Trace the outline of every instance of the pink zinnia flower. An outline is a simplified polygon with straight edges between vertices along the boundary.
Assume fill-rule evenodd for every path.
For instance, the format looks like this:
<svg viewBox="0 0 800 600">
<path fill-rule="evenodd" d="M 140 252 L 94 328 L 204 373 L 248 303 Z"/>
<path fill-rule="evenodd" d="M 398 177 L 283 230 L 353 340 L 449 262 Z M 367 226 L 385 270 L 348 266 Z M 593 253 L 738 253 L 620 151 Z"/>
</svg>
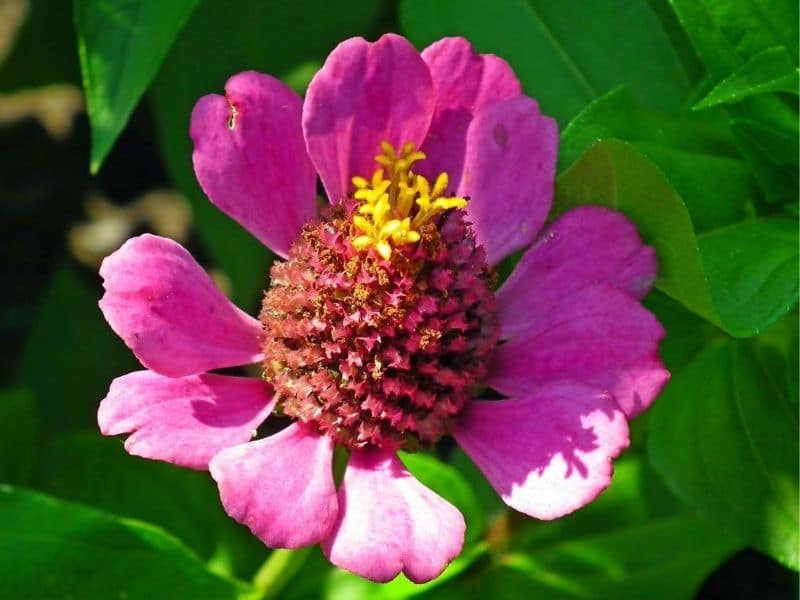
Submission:
<svg viewBox="0 0 800 600">
<path fill-rule="evenodd" d="M 375 581 L 388 581 L 401 572 L 417 583 L 435 578 L 462 549 L 465 525 L 457 509 L 410 476 L 396 452 L 428 447 L 448 433 L 461 445 L 509 506 L 539 519 L 554 519 L 586 505 L 611 483 L 612 461 L 628 444 L 628 420 L 651 404 L 669 376 L 656 355 L 663 328 L 639 303 L 656 278 L 656 257 L 624 216 L 598 207 L 578 207 L 542 230 L 552 200 L 558 129 L 523 92 L 511 68 L 497 56 L 476 54 L 465 39 L 443 39 L 419 53 L 403 38 L 389 33 L 373 44 L 356 37 L 337 46 L 310 84 L 305 101 L 276 78 L 248 71 L 227 81 L 226 96 L 208 95 L 195 105 L 191 126 L 195 174 L 212 202 L 285 260 L 274 264 L 259 321 L 229 303 L 185 249 L 168 239 L 147 235 L 131 239 L 105 260 L 101 269 L 106 292 L 100 303 L 104 316 L 147 369 L 115 379 L 98 412 L 99 426 L 105 435 L 130 434 L 125 444 L 129 453 L 211 472 L 226 510 L 270 547 L 294 548 L 319 542 L 332 563 Z M 526 249 L 512 276 L 494 293 L 493 265 L 518 249 Z M 293 418 L 293 425 L 259 440 L 256 430 L 273 411 Z M 263 379 L 214 374 L 207 371 L 254 363 L 262 365 Z M 349 451 L 349 461 L 337 491 L 331 464 L 336 445 Z M 332 204 L 317 216 L 317 172 Z M 508 399 L 477 399 L 488 386 Z"/>
</svg>

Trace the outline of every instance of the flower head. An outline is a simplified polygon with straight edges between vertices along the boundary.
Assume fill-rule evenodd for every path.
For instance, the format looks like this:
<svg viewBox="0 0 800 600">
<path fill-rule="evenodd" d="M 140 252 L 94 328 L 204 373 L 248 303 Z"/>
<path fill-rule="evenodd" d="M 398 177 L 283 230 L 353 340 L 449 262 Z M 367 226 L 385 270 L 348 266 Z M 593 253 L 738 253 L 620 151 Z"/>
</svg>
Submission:
<svg viewBox="0 0 800 600">
<path fill-rule="evenodd" d="M 310 84 L 305 102 L 276 78 L 247 71 L 228 80 L 225 96 L 207 95 L 196 104 L 191 123 L 196 175 L 211 201 L 283 258 L 272 269 L 258 321 L 230 304 L 186 251 L 176 243 L 154 236 L 134 237 L 101 266 L 106 292 L 100 304 L 107 319 L 147 369 L 115 379 L 97 414 L 102 432 L 109 435 L 129 433 L 125 446 L 130 453 L 212 472 L 226 511 L 271 547 L 294 548 L 319 542 L 332 563 L 376 581 L 387 581 L 402 572 L 417 583 L 433 579 L 461 551 L 465 521 L 454 507 L 413 478 L 396 455 L 399 449 L 416 450 L 453 435 L 509 506 L 534 517 L 552 519 L 573 511 L 595 498 L 611 481 L 611 461 L 628 443 L 627 420 L 651 404 L 669 376 L 656 355 L 663 328 L 638 302 L 655 280 L 656 258 L 624 216 L 594 206 L 572 210 L 541 231 L 551 203 L 557 145 L 557 127 L 522 90 L 509 65 L 493 55 L 477 55 L 463 38 L 443 39 L 418 54 L 405 39 L 388 33 L 373 44 L 356 37 L 337 46 Z M 516 250 L 525 250 L 514 272 L 496 291 L 494 265 Z M 291 426 L 262 438 L 257 428 L 274 411 L 293 419 Z M 254 363 L 262 366 L 262 379 L 213 374 L 211 370 Z M 333 477 L 332 456 L 338 445 L 350 455 L 338 491 Z M 320 174 L 331 206 L 316 212 L 316 174 Z M 488 387 L 505 399 L 482 399 Z"/>
</svg>

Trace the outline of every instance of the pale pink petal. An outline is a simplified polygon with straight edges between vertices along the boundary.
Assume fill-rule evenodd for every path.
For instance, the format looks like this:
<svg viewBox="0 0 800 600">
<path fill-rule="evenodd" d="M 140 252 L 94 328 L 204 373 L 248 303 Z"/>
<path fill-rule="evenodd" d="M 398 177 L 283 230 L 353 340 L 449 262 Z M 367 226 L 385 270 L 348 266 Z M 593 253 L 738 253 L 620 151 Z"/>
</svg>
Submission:
<svg viewBox="0 0 800 600">
<path fill-rule="evenodd" d="M 494 264 L 514 251 L 531 243 L 536 236 L 549 211 L 552 200 L 558 144 L 557 123 L 551 118 L 542 116 L 535 101 L 522 96 L 493 104 L 476 114 L 467 131 L 463 173 L 457 191 L 459 196 L 468 197 L 470 201 L 466 209 L 479 243 L 484 244 L 489 262 Z"/>
<path fill-rule="evenodd" d="M 270 76 L 250 71 L 237 74 L 228 80 L 225 87 L 226 96 L 208 95 L 198 101 L 192 113 L 190 134 L 194 143 L 193 162 L 198 181 L 212 202 L 273 251 L 285 257 L 291 244 L 300 233 L 303 225 L 316 214 L 316 175 L 306 152 L 301 125 L 302 102 L 299 96 L 282 82 Z"/>
<path fill-rule="evenodd" d="M 295 423 L 280 432 L 269 437 L 223 450 L 210 461 L 210 472 L 218 484 L 222 503 L 227 513 L 234 519 L 248 526 L 253 533 L 267 545 L 274 548 L 296 548 L 317 543 L 328 535 L 337 518 L 338 506 L 332 468 L 333 444 L 330 438 L 317 433 L 305 424 Z"/>
<path fill-rule="evenodd" d="M 457 509 L 416 480 L 405 468 L 393 451 L 382 449 L 353 450 L 339 493 L 340 512 L 338 521 L 329 538 L 322 542 L 323 550 L 333 564 L 366 578 L 379 582 L 390 581 L 402 571 L 412 582 L 421 583 L 436 578 L 460 551 L 464 541 L 465 525 L 463 517 Z"/>
<path fill-rule="evenodd" d="M 596 498 L 610 483 L 613 470 L 612 461 L 629 443 L 627 422 L 624 415 L 609 394 L 594 387 L 571 382 L 559 382 L 543 386 L 526 396 L 515 399 L 498 401 L 474 401 L 470 403 L 453 431 L 454 437 L 509 506 L 528 515 L 541 519 L 554 519 L 574 511 Z"/>
<path fill-rule="evenodd" d="M 206 374 L 177 378 L 165 377 L 151 371 L 139 371 L 114 379 L 98 410 L 98 422 L 103 435 L 131 434 L 124 443 L 129 454 L 160 460 L 195 469 L 206 469 L 211 458 L 219 451 L 251 440 L 258 426 L 267 418 L 275 403 L 269 385 L 257 379 Z"/>
<path fill-rule="evenodd" d="M 657 275 L 657 259 L 653 248 L 643 244 L 634 225 L 620 213 L 597 206 L 584 206 L 567 212 L 548 228 L 523 256 L 508 279 L 497 292 L 499 316 L 503 338 L 507 338 L 536 324 L 539 320 L 549 320 L 564 298 L 589 285 L 597 283 L 607 283 L 637 298 L 642 298 L 651 288 Z"/>
<path fill-rule="evenodd" d="M 595 284 L 562 299 L 557 307 L 537 319 L 535 324 L 498 347 L 493 358 L 488 383 L 496 390 L 513 397 L 526 396 L 543 384 L 554 380 L 568 379 L 590 384 L 610 391 L 619 405 L 629 417 L 635 416 L 650 405 L 670 377 L 658 357 L 658 346 L 665 333 L 657 319 L 630 296 L 606 284 Z"/>
<path fill-rule="evenodd" d="M 467 40 L 458 36 L 437 41 L 423 51 L 422 56 L 430 71 L 436 96 L 436 105 L 433 119 L 423 146 L 428 159 L 419 163 L 418 171 L 433 179 L 441 172 L 448 172 L 452 189 L 458 189 L 463 167 L 467 130 L 476 112 L 502 100 L 517 97 L 522 94 L 520 83 L 510 67 L 504 60 L 494 55 L 479 55 Z"/>
<path fill-rule="evenodd" d="M 122 247 L 104 259 L 100 269 L 104 282 L 105 293 L 99 304 L 107 321 L 145 367 L 164 375 L 178 377 L 200 373 L 214 369 L 260 362 L 262 355 L 260 339 L 262 332 L 259 322 L 234 306 L 218 289 L 205 272 L 182 246 L 166 238 L 146 234 L 127 240 Z"/>
<path fill-rule="evenodd" d="M 372 44 L 361 38 L 353 38 L 340 43 L 328 57 L 324 65 L 309 84 L 303 111 L 303 125 L 308 151 L 332 202 L 337 202 L 349 193 L 353 176 L 370 177 L 378 165 L 373 158 L 380 153 L 380 143 L 386 140 L 398 148 L 409 141 L 421 145 L 430 124 L 435 100 L 429 71 L 419 54 L 407 40 L 395 34 L 386 34 Z"/>
</svg>

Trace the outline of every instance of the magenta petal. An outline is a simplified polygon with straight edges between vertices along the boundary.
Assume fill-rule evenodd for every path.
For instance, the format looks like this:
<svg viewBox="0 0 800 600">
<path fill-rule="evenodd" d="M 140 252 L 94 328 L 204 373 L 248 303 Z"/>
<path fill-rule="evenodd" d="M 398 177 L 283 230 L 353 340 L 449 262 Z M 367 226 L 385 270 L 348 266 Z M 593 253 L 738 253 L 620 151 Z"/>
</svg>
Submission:
<svg viewBox="0 0 800 600">
<path fill-rule="evenodd" d="M 419 163 L 419 172 L 433 179 L 441 172 L 448 172 L 451 189 L 458 189 L 463 167 L 467 130 L 476 112 L 500 101 L 520 96 L 522 92 L 519 82 L 509 65 L 499 57 L 492 55 L 479 55 L 465 38 L 455 37 L 437 41 L 423 51 L 422 56 L 430 71 L 436 95 L 436 104 L 433 119 L 423 146 L 428 159 Z"/>
<path fill-rule="evenodd" d="M 316 174 L 306 153 L 301 124 L 302 102 L 299 96 L 282 82 L 270 76 L 250 71 L 241 73 L 229 79 L 225 86 L 226 96 L 208 95 L 198 101 L 192 113 L 190 132 L 195 147 L 192 157 L 197 178 L 206 194 L 217 207 L 239 223 L 270 249 L 285 257 L 291 244 L 299 234 L 304 224 L 316 214 Z"/>
<path fill-rule="evenodd" d="M 590 384 L 610 391 L 619 405 L 630 418 L 651 404 L 669 378 L 658 356 L 658 345 L 665 332 L 656 318 L 629 295 L 605 284 L 596 284 L 561 299 L 560 303 L 545 315 L 539 315 L 534 324 L 496 349 L 487 383 L 497 390 L 511 397 L 527 396 L 541 385 L 551 381 L 568 379 Z"/>
<path fill-rule="evenodd" d="M 274 548 L 296 548 L 317 543 L 328 535 L 336 520 L 338 507 L 332 469 L 333 444 L 330 438 L 318 434 L 305 424 L 296 423 L 269 437 L 223 450 L 212 459 L 210 466 L 211 475 L 218 483 L 222 503 L 227 513 L 234 519 L 248 526 L 253 533 L 267 545 Z"/>
<path fill-rule="evenodd" d="M 519 97 L 496 103 L 477 113 L 467 131 L 463 173 L 457 195 L 470 198 L 467 211 L 478 241 L 485 246 L 489 262 L 494 264 L 512 252 L 531 243 L 545 220 L 552 200 L 558 142 L 557 124 L 553 119 L 540 115 L 536 102 L 526 97 Z"/>
<path fill-rule="evenodd" d="M 560 382 L 543 386 L 525 397 L 501 401 L 474 401 L 469 404 L 453 432 L 454 437 L 509 506 L 538 519 L 554 519 L 574 511 L 596 498 L 610 483 L 613 470 L 611 461 L 629 444 L 627 420 L 608 393 L 602 392 L 593 387 L 571 382 Z"/>
<path fill-rule="evenodd" d="M 366 578 L 379 582 L 390 581 L 402 571 L 411 581 L 422 583 L 437 577 L 460 551 L 464 543 L 465 523 L 460 511 L 416 480 L 405 468 L 392 450 L 364 449 L 353 452 L 339 491 L 340 515 L 333 532 L 322 544 L 323 550 L 333 564 Z"/>
<path fill-rule="evenodd" d="M 258 426 L 267 418 L 275 403 L 269 386 L 257 379 L 206 374 L 179 378 L 166 377 L 150 371 L 139 371 L 117 378 L 112 382 L 108 394 L 101 403 L 98 412 L 98 423 L 104 436 L 131 433 L 124 445 L 129 454 L 160 460 L 195 469 L 206 469 L 211 458 L 219 451 L 250 440 Z"/>
<path fill-rule="evenodd" d="M 353 176 L 370 176 L 378 166 L 373 158 L 380 153 L 380 143 L 386 140 L 398 148 L 409 141 L 421 145 L 429 126 L 434 106 L 434 96 L 429 71 L 419 54 L 407 40 L 395 34 L 386 34 L 373 44 L 361 38 L 353 38 L 340 43 L 328 57 L 324 65 L 309 84 L 304 106 L 303 125 L 308 151 L 332 202 L 337 202 L 349 193 Z"/>
<path fill-rule="evenodd" d="M 205 272 L 182 246 L 169 239 L 146 234 L 129 240 L 119 249 L 104 259 L 99 272 L 104 280 L 105 293 L 99 304 L 107 321 L 145 367 L 164 375 L 178 377 L 200 373 L 214 369 L 258 362 L 262 357 L 260 338 L 262 331 L 259 322 L 237 308 L 221 293 Z"/>
<path fill-rule="evenodd" d="M 634 225 L 620 213 L 596 206 L 585 206 L 568 211 L 543 233 L 534 245 L 525 253 L 512 274 L 497 293 L 498 305 L 502 334 L 506 338 L 534 325 L 541 319 L 549 320 L 552 312 L 557 310 L 563 298 L 591 284 L 606 283 L 626 292 L 636 298 L 641 298 L 650 290 L 656 278 L 657 261 L 654 249 L 643 244 Z"/>
</svg>

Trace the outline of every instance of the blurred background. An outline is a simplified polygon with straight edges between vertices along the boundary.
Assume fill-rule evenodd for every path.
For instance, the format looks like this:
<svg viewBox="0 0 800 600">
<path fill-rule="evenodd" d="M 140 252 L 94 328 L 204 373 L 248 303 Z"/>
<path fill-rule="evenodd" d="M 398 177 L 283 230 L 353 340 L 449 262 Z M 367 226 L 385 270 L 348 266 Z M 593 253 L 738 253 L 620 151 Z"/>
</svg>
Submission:
<svg viewBox="0 0 800 600">
<path fill-rule="evenodd" d="M 797 598 L 796 415 L 797 330 L 796 151 L 797 6 L 770 2 L 758 28 L 748 21 L 762 2 L 634 0 L 375 1 L 371 0 L 165 0 L 0 0 L 0 336 L 0 481 L 33 494 L 0 507 L 0 577 L 26 589 L 0 588 L 0 598 L 114 597 L 449 598 Z M 723 306 L 716 321 L 664 285 L 647 300 L 669 331 L 663 351 L 676 391 L 693 403 L 709 403 L 708 413 L 658 420 L 659 434 L 647 415 L 635 422 L 632 448 L 619 460 L 612 488 L 590 507 L 555 523 L 539 523 L 507 510 L 462 453 L 447 446 L 437 450 L 441 461 L 421 459 L 418 468 L 436 487 L 447 488 L 470 522 L 465 554 L 435 583 L 419 587 L 400 581 L 380 588 L 330 567 L 318 550 L 271 553 L 222 512 L 214 485 L 206 475 L 125 455 L 120 440 L 100 437 L 95 410 L 112 379 L 139 366 L 106 324 L 96 305 L 102 293 L 97 270 L 101 260 L 131 236 L 148 231 L 182 242 L 240 307 L 255 313 L 273 256 L 208 202 L 193 179 L 188 123 L 193 103 L 204 94 L 221 92 L 228 76 L 249 68 L 279 76 L 301 93 L 334 45 L 353 34 L 373 39 L 388 30 L 405 34 L 420 48 L 445 35 L 464 34 L 483 52 L 496 52 L 511 62 L 527 90 L 564 129 L 559 172 L 564 172 L 598 137 L 624 139 L 648 165 L 656 164 L 683 200 L 698 235 L 780 220 L 783 246 L 760 255 L 770 235 L 741 234 L 709 271 L 711 286 L 728 265 L 751 262 L 754 270 L 734 273 L 723 292 L 735 301 L 734 283 L 760 279 L 743 310 Z M 754 438 L 786 442 L 776 452 L 789 460 L 779 491 L 762 491 L 769 484 L 747 480 L 750 468 L 725 442 L 749 433 L 722 429 L 706 438 L 701 421 L 722 412 L 701 385 L 706 347 L 748 337 L 746 356 L 763 357 L 763 377 L 774 375 L 791 414 L 780 430 L 759 423 Z M 693 452 L 698 439 L 706 439 L 712 456 L 724 456 L 716 475 L 745 481 L 726 501 L 707 499 L 666 446 Z M 752 507 L 786 505 L 790 514 L 771 520 Z M 739 102 L 744 91 L 766 106 L 751 109 Z M 750 87 L 718 88 L 734 74 Z M 129 529 L 127 517 L 155 526 Z M 638 223 L 649 243 L 654 228 Z M 766 281 L 770 268 L 783 278 Z"/>
</svg>

